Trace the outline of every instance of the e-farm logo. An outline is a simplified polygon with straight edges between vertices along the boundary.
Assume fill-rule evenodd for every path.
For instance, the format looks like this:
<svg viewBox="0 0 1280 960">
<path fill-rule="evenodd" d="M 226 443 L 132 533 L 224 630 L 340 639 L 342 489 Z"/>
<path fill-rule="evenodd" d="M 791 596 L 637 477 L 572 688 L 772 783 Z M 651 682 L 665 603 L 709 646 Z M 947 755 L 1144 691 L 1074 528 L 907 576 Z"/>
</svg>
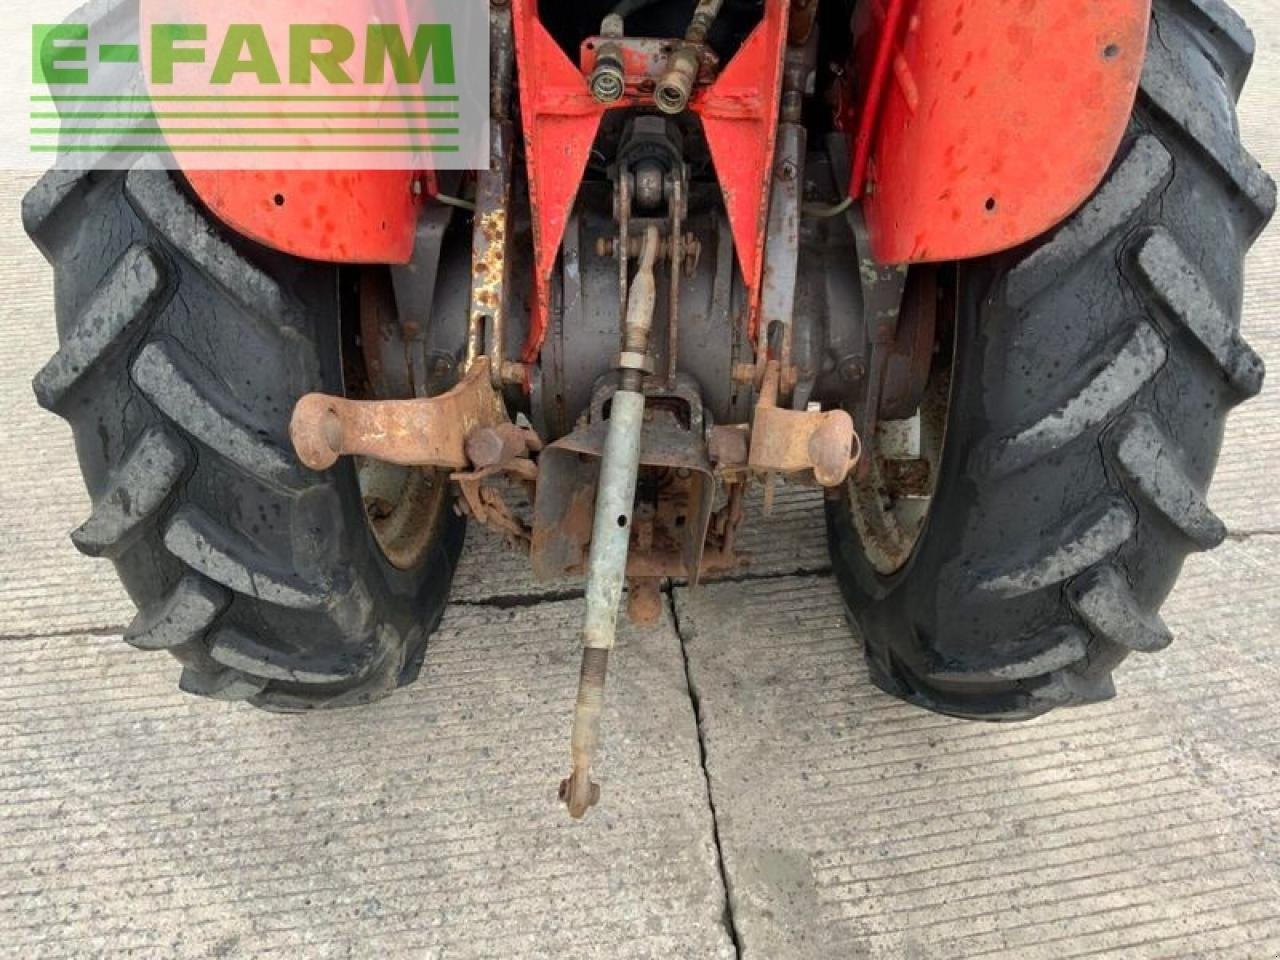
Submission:
<svg viewBox="0 0 1280 960">
<path fill-rule="evenodd" d="M 134 35 L 120 36 L 119 24 L 32 24 L 32 98 L 30 151 L 72 166 L 127 165 L 148 154 L 179 166 L 214 168 L 465 169 L 485 166 L 488 158 L 488 6 L 469 0 L 335 0 L 302 4 L 264 4 L 257 0 L 142 0 Z"/>
</svg>

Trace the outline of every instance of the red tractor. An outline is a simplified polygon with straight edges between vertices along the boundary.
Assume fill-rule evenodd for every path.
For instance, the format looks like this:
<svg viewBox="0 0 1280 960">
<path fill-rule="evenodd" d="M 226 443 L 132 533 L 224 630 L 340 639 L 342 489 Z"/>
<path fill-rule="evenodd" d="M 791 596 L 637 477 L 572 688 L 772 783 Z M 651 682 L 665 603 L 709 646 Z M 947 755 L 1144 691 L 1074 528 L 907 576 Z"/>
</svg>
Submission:
<svg viewBox="0 0 1280 960">
<path fill-rule="evenodd" d="M 784 481 L 823 488 L 834 573 L 878 687 L 927 709 L 978 720 L 1015 720 L 1112 696 L 1111 672 L 1131 651 L 1156 652 L 1172 640 L 1158 613 L 1187 553 L 1216 546 L 1226 532 L 1205 501 L 1229 409 L 1260 391 L 1264 366 L 1239 334 L 1244 254 L 1273 214 L 1275 186 L 1240 144 L 1234 107 L 1252 60 L 1252 35 L 1223 0 L 1092 0 L 1088 3 L 868 0 L 490 0 L 491 164 L 471 174 L 438 171 L 54 170 L 25 199 L 25 227 L 55 268 L 60 350 L 34 381 L 39 402 L 71 422 L 94 509 L 72 538 L 84 553 L 111 559 L 140 610 L 125 641 L 179 658 L 184 691 L 288 712 L 368 703 L 414 680 L 447 601 L 467 521 L 499 531 L 543 579 L 585 578 L 584 653 L 565 802 L 580 817 L 599 795 L 589 777 L 617 616 L 652 619 L 664 584 L 732 573 L 744 562 L 734 544 L 742 519 Z M 97 30 L 136 33 L 137 1 L 93 4 Z"/>
</svg>

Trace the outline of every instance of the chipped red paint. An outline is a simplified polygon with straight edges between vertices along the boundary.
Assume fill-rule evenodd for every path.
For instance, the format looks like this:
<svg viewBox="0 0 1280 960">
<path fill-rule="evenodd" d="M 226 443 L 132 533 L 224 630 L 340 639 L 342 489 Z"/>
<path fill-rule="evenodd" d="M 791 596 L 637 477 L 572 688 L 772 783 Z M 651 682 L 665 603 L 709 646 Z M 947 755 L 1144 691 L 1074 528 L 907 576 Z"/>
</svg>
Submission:
<svg viewBox="0 0 1280 960">
<path fill-rule="evenodd" d="M 973 258 L 1018 245 L 1045 232 L 1080 206 L 1104 176 L 1128 121 L 1144 56 L 1151 0 L 1095 0 L 1078 8 L 1042 0 L 995 4 L 970 1 L 872 0 L 860 25 L 856 57 L 863 99 L 857 112 L 852 194 L 863 196 L 875 254 L 883 263 L 924 262 Z M 434 193 L 434 176 L 406 171 L 339 172 L 191 171 L 186 176 L 203 202 L 228 226 L 264 245 L 304 258 L 346 263 L 400 263 L 409 260 L 421 198 Z M 606 109 L 641 106 L 637 90 L 607 108 L 592 100 L 584 76 L 547 33 L 537 17 L 537 0 L 513 0 L 536 251 L 535 302 L 524 362 L 538 359 L 549 315 L 551 274 L 594 139 Z M 752 328 L 758 308 L 768 194 L 788 12 L 788 0 L 767 0 L 765 18 L 713 85 L 699 88 L 690 107 L 701 116 L 722 188 L 741 267 L 751 292 Z"/>
<path fill-rule="evenodd" d="M 430 172 L 394 171 L 216 171 L 188 170 L 185 175 L 195 192 L 212 213 L 234 230 L 270 248 L 304 258 L 335 263 L 406 263 L 411 257 L 421 198 L 434 193 L 434 177 Z M 421 184 L 416 195 L 414 182 Z"/>
<path fill-rule="evenodd" d="M 789 0 L 771 0 L 766 7 L 764 18 L 705 95 L 694 100 L 693 109 L 699 113 L 721 187 L 739 261 L 750 295 L 750 328 L 754 336 L 758 328 L 764 250 L 781 93 L 782 75 L 788 30 Z"/>
<path fill-rule="evenodd" d="M 1044 0 L 992 3 L 975 0 L 874 0 L 858 26 L 857 57 L 862 89 L 869 91 L 860 113 L 857 146 L 866 148 L 866 162 L 856 166 L 850 191 L 864 198 L 874 253 L 883 263 L 932 262 L 973 258 L 1013 247 L 1039 236 L 1070 215 L 1097 188 L 1113 159 L 1129 120 L 1144 59 L 1151 0 L 1094 0 L 1080 5 Z"/>
<path fill-rule="evenodd" d="M 208 170 L 184 168 L 183 172 L 195 193 L 214 215 L 232 229 L 268 247 L 303 258 L 340 263 L 405 263 L 411 257 L 419 211 L 424 197 L 435 193 L 435 177 L 431 172 L 385 170 L 371 171 L 320 171 Z M 408 8 L 401 2 L 378 5 L 369 0 L 330 0 L 312 5 L 321 22 L 364 21 L 377 11 L 385 20 L 408 24 Z M 205 23 L 211 36 L 234 14 L 205 4 L 198 11 L 193 0 L 192 22 Z M 143 25 L 158 20 L 165 7 L 150 0 L 139 0 L 139 18 Z M 204 84 L 190 85 L 180 77 L 178 84 L 164 87 L 165 96 L 209 93 Z"/>
<path fill-rule="evenodd" d="M 545 338 L 550 307 L 551 276 L 571 211 L 602 119 L 607 110 L 643 106 L 647 102 L 634 90 L 608 107 L 593 100 L 585 77 L 548 33 L 537 15 L 537 0 L 514 0 L 516 50 L 531 202 L 534 213 L 535 293 L 529 336 L 522 355 L 525 363 L 536 361 Z M 697 90 L 689 108 L 701 117 L 724 197 L 742 271 L 752 292 L 753 330 L 758 307 L 771 165 L 774 151 L 790 0 L 767 0 L 764 18 L 714 84 Z"/>
<path fill-rule="evenodd" d="M 605 108 L 594 101 L 584 78 L 546 30 L 538 17 L 536 0 L 515 0 L 513 8 L 517 64 L 526 150 L 535 252 L 534 300 L 530 330 L 522 355 L 524 363 L 536 362 L 544 340 L 549 316 L 551 277 L 567 223 Z"/>
</svg>

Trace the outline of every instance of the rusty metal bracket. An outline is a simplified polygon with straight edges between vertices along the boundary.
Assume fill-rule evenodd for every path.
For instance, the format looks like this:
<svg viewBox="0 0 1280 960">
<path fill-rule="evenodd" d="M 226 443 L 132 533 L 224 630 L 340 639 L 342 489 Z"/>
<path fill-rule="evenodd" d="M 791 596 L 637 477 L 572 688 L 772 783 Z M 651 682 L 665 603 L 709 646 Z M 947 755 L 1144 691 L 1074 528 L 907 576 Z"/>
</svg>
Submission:
<svg viewBox="0 0 1280 960">
<path fill-rule="evenodd" d="M 479 523 L 499 533 L 512 545 L 527 551 L 532 538 L 531 527 L 512 510 L 499 487 L 487 485 L 491 481 L 510 478 L 523 483 L 532 501 L 539 473 L 538 465 L 530 458 L 543 450 L 542 440 L 533 430 L 507 422 L 496 426 L 475 428 L 465 439 L 465 448 L 474 470 L 451 473 L 451 479 L 457 483 L 461 497 L 459 509 Z"/>
<path fill-rule="evenodd" d="M 491 384 L 489 358 L 480 356 L 457 387 L 437 397 L 390 401 L 357 401 L 320 394 L 305 395 L 295 407 L 290 428 L 291 439 L 301 461 L 312 470 L 324 470 L 333 466 L 341 455 L 358 455 L 404 466 L 425 466 L 461 470 L 471 468 L 466 442 L 474 430 L 509 423 L 504 403 Z"/>
<path fill-rule="evenodd" d="M 628 576 L 685 576 L 695 584 L 707 567 L 703 556 L 714 507 L 716 482 L 699 430 L 683 427 L 669 411 L 651 409 L 647 414 L 641 458 L 641 467 L 669 471 L 670 477 L 665 499 L 673 515 L 662 524 L 656 541 L 633 543 L 627 567 Z M 539 485 L 534 517 L 533 566 L 536 577 L 548 581 L 584 571 L 591 534 L 591 520 L 608 421 L 591 424 L 549 447 L 541 460 L 544 482 Z"/>
<path fill-rule="evenodd" d="M 752 427 L 749 460 L 749 468 L 768 477 L 776 474 L 811 475 L 822 487 L 836 487 L 843 483 L 861 456 L 861 441 L 856 432 L 852 416 L 845 410 L 826 411 L 817 410 L 797 411 L 777 407 L 781 377 L 779 362 L 769 361 Z"/>
<path fill-rule="evenodd" d="M 491 76 L 490 161 L 488 168 L 478 173 L 472 249 L 472 285 L 468 329 L 466 365 L 469 370 L 486 350 L 493 358 L 490 368 L 492 383 L 499 389 L 505 384 L 525 384 L 529 373 L 524 364 L 507 360 L 507 298 L 514 136 L 509 100 L 514 59 L 514 39 L 511 8 L 506 4 L 493 4 L 490 11 Z"/>
</svg>

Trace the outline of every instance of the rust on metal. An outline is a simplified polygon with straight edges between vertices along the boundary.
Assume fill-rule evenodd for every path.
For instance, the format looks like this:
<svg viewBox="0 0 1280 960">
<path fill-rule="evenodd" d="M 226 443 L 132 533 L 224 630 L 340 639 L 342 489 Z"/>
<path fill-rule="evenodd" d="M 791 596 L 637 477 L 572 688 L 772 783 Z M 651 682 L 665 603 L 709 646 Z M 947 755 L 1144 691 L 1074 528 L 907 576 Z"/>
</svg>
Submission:
<svg viewBox="0 0 1280 960">
<path fill-rule="evenodd" d="M 684 578 L 695 584 L 704 576 L 739 569 L 745 561 L 732 550 L 735 531 L 742 518 L 742 499 L 748 448 L 745 427 L 712 428 L 712 448 L 721 450 L 717 462 L 709 456 L 707 434 L 694 387 L 680 380 L 674 392 L 649 397 L 641 459 L 641 477 L 627 566 L 627 577 L 645 579 Z M 593 422 L 547 448 L 540 461 L 541 474 L 535 506 L 531 558 L 536 576 L 545 581 L 583 573 L 592 535 L 591 523 L 604 424 L 597 420 L 609 396 L 604 391 L 593 402 Z M 717 505 L 717 489 L 728 489 L 727 503 Z"/>
<path fill-rule="evenodd" d="M 680 243 L 683 254 L 683 270 L 690 273 L 695 272 L 700 261 L 703 247 L 699 238 L 694 233 L 685 233 Z M 617 238 L 611 236 L 598 238 L 595 250 L 599 256 L 612 258 L 616 256 L 619 246 Z M 644 238 L 638 234 L 632 234 L 628 246 L 628 257 L 633 258 L 638 257 Z M 665 260 L 672 256 L 672 245 L 670 237 L 663 237 L 659 245 L 659 257 Z"/>
<path fill-rule="evenodd" d="M 441 396 L 411 400 L 359 401 L 319 394 L 304 395 L 295 408 L 290 429 L 291 439 L 301 461 L 312 470 L 326 470 L 344 455 L 362 456 L 405 466 L 431 466 L 460 470 L 470 467 L 465 441 L 474 429 L 500 425 L 508 421 L 503 401 L 490 382 L 489 359 L 481 356 L 456 387 Z"/>
<path fill-rule="evenodd" d="M 750 440 L 750 426 L 745 424 L 737 425 L 717 425 L 711 429 L 708 444 L 708 453 L 711 460 L 721 475 L 746 468 L 749 462 Z"/>
<path fill-rule="evenodd" d="M 465 448 L 472 465 L 477 469 L 505 466 L 518 459 L 527 457 L 532 453 L 540 452 L 542 445 L 541 439 L 530 429 L 508 422 L 477 428 L 468 435 L 465 442 Z"/>
<path fill-rule="evenodd" d="M 637 552 L 630 556 L 627 569 L 628 577 L 657 579 L 668 578 L 693 580 L 693 575 L 684 559 L 672 551 Z M 741 556 L 718 549 L 704 551 L 699 570 L 700 577 L 732 573 L 743 568 L 746 560 Z"/>
<path fill-rule="evenodd" d="M 819 410 L 798 411 L 779 408 L 777 403 L 781 377 L 778 361 L 769 361 L 753 423 L 749 464 L 754 471 L 765 474 L 802 475 L 811 474 L 820 486 L 835 487 L 843 483 L 860 458 L 861 445 L 850 413 L 840 410 L 823 412 Z"/>
<path fill-rule="evenodd" d="M 506 361 L 506 326 L 509 229 L 512 183 L 512 164 L 514 135 L 509 101 L 511 76 L 514 68 L 514 38 L 511 9 L 505 4 L 492 6 L 490 16 L 491 74 L 490 161 L 488 168 L 478 173 L 472 249 L 472 284 L 467 343 L 467 369 L 471 368 L 486 350 L 486 333 L 489 339 L 492 359 L 489 369 L 493 385 L 500 388 L 504 383 L 526 383 L 527 371 L 524 365 Z"/>
<path fill-rule="evenodd" d="M 495 481 L 510 479 L 523 484 L 530 500 L 536 487 L 538 469 L 531 457 L 541 451 L 543 443 L 533 430 L 507 422 L 473 429 L 465 441 L 465 449 L 474 469 L 451 474 L 451 479 L 457 483 L 461 496 L 459 507 L 461 513 L 496 532 L 509 543 L 527 553 L 533 536 L 530 525 L 521 519 L 506 501 L 502 488 Z"/>
<path fill-rule="evenodd" d="M 523 364 L 507 361 L 505 349 L 506 327 L 511 155 L 512 135 L 508 125 L 495 125 L 492 163 L 493 169 L 481 173 L 478 179 L 477 206 L 473 238 L 471 308 L 468 331 L 468 365 L 473 364 L 484 353 L 487 332 L 492 360 L 490 371 L 495 387 L 505 383 L 524 383 L 527 371 Z"/>
<path fill-rule="evenodd" d="M 682 176 L 673 176 L 670 181 L 670 230 L 668 236 L 669 251 L 668 316 L 668 367 L 666 377 L 666 383 L 674 383 L 677 374 L 679 342 L 679 322 L 681 271 L 686 254 L 683 247 L 684 237 L 684 222 L 686 202 L 686 183 Z"/>
<path fill-rule="evenodd" d="M 375 538 L 387 559 L 396 569 L 413 570 L 421 564 L 434 541 L 438 519 L 447 507 L 448 483 L 440 471 L 421 468 L 405 470 L 364 460 L 359 471 L 366 515 Z M 381 470 L 394 471 L 398 482 L 383 497 L 377 489 L 371 490 L 370 476 Z"/>
<path fill-rule="evenodd" d="M 894 338 L 885 348 L 883 384 L 877 412 L 877 419 L 889 420 L 908 419 L 920 406 L 929 382 L 934 358 L 934 345 L 937 339 L 937 321 L 940 313 L 938 272 L 935 267 L 913 267 L 906 277 Z"/>
<path fill-rule="evenodd" d="M 659 623 L 663 606 L 661 590 L 663 580 L 659 578 L 629 577 L 627 585 L 627 608 L 629 620 L 635 625 L 651 627 Z"/>
<path fill-rule="evenodd" d="M 505 467 L 492 467 L 470 472 L 452 474 L 451 479 L 457 482 L 461 496 L 457 506 L 460 513 L 497 533 L 511 546 L 527 553 L 531 539 L 531 529 L 508 504 L 501 488 L 487 483 L 509 474 L 525 481 L 531 487 L 536 481 L 536 465 L 527 460 L 517 460 Z"/>
<path fill-rule="evenodd" d="M 893 491 L 896 496 L 926 497 L 931 494 L 933 482 L 933 472 L 930 460 L 923 458 L 898 460 L 890 459 L 882 463 L 882 479 L 886 488 Z"/>
</svg>

